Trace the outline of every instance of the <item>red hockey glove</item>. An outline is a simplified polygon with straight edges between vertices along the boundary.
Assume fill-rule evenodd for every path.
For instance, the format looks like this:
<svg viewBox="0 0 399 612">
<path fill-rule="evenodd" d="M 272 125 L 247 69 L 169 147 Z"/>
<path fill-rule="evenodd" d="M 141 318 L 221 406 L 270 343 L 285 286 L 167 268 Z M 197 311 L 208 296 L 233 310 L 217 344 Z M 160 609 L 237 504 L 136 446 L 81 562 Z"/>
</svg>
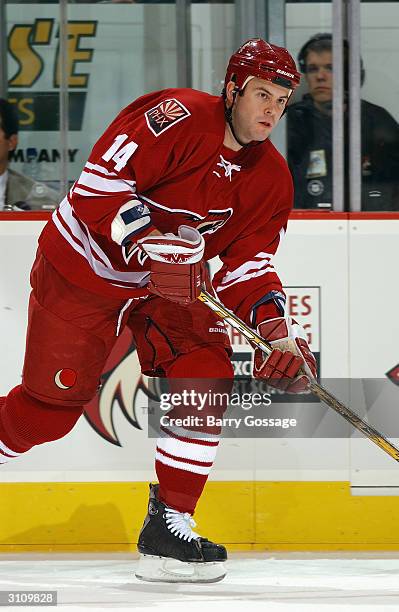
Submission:
<svg viewBox="0 0 399 612">
<path fill-rule="evenodd" d="M 151 268 L 150 281 L 147 287 L 154 294 L 182 305 L 192 304 L 198 297 L 201 291 L 202 282 L 205 276 L 204 265 L 202 259 L 204 252 L 205 244 L 204 239 L 196 229 L 182 225 L 178 228 L 178 235 L 170 234 L 146 237 L 137 241 L 139 248 L 145 252 L 151 260 Z"/>
<path fill-rule="evenodd" d="M 274 349 L 268 357 L 259 349 L 255 350 L 253 375 L 257 378 L 266 378 L 269 385 L 293 393 L 299 393 L 306 390 L 311 380 L 315 379 L 317 375 L 316 362 L 307 342 L 305 331 L 292 317 L 280 317 L 265 321 L 259 324 L 257 329 L 258 333 L 270 343 Z"/>
</svg>

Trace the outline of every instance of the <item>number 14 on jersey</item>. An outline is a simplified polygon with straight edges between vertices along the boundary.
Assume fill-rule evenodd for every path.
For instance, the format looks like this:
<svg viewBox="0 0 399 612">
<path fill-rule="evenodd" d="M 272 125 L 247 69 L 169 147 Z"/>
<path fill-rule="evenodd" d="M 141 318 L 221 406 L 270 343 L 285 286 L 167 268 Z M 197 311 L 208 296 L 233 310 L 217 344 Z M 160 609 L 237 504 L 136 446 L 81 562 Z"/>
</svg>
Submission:
<svg viewBox="0 0 399 612">
<path fill-rule="evenodd" d="M 136 150 L 138 148 L 138 144 L 134 142 L 130 142 L 122 147 L 123 143 L 128 139 L 128 134 L 121 134 L 116 137 L 113 143 L 109 149 L 102 155 L 102 159 L 108 162 L 112 159 L 112 160 L 116 162 L 114 169 L 117 171 L 119 171 L 125 166 L 127 162 Z"/>
</svg>

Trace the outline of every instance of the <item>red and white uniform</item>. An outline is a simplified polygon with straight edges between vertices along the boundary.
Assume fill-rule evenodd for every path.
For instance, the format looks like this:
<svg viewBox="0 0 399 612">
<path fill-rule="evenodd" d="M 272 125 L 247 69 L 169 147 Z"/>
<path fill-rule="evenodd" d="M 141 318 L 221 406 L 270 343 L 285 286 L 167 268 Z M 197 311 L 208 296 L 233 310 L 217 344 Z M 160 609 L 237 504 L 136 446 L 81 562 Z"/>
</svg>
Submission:
<svg viewBox="0 0 399 612">
<path fill-rule="evenodd" d="M 151 223 L 133 237 L 141 238 L 156 228 L 162 233 L 175 232 L 181 223 L 200 229 L 206 241 L 205 258 L 210 259 L 218 254 L 224 264 L 213 282 L 221 301 L 249 323 L 252 306 L 272 290 L 282 292 L 281 284 L 271 261 L 284 234 L 293 198 L 292 181 L 285 161 L 269 140 L 235 152 L 223 146 L 225 127 L 223 99 L 190 89 L 168 89 L 143 96 L 124 109 L 110 125 L 95 145 L 80 176 L 40 236 L 40 246 L 45 256 L 60 273 L 74 284 L 99 294 L 123 299 L 146 295 L 149 265 L 132 245 L 121 246 L 112 239 L 112 223 L 124 203 L 141 201 L 151 212 Z"/>
<path fill-rule="evenodd" d="M 196 227 L 204 235 L 206 260 L 218 255 L 224 262 L 213 283 L 222 302 L 250 324 L 256 325 L 256 309 L 273 295 L 273 309 L 284 299 L 281 284 L 271 261 L 284 233 L 293 198 L 292 181 L 285 161 L 269 141 L 234 152 L 223 146 L 225 127 L 224 99 L 187 89 L 171 89 L 142 96 L 121 112 L 97 142 L 82 173 L 41 234 L 39 253 L 31 274 L 32 286 L 23 381 L 4 398 L 0 398 L 0 460 L 8 460 L 37 444 L 60 438 L 69 432 L 97 390 L 100 376 L 120 330 L 126 325 L 131 328 L 143 372 L 168 377 L 177 392 L 182 380 L 193 377 L 192 389 L 202 384 L 225 396 L 233 377 L 228 336 L 223 324 L 200 300 L 185 308 L 147 291 L 150 264 L 134 242 L 154 230 L 176 233 L 180 224 Z M 163 428 L 157 447 L 156 469 L 160 485 L 160 499 L 179 511 L 192 513 L 211 469 L 218 444 L 218 431 L 208 431 L 200 441 L 192 430 Z"/>
</svg>

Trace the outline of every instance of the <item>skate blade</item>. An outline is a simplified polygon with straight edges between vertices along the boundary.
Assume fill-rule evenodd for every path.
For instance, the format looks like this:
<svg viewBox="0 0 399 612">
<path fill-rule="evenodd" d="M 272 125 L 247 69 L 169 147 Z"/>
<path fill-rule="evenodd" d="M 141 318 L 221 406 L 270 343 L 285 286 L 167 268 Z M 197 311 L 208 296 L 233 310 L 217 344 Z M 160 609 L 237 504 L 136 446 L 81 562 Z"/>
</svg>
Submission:
<svg viewBox="0 0 399 612">
<path fill-rule="evenodd" d="M 138 566 L 135 576 L 140 580 L 151 582 L 178 583 L 213 583 L 222 580 L 226 575 L 226 570 L 223 562 L 187 563 L 175 559 L 141 554 Z"/>
</svg>

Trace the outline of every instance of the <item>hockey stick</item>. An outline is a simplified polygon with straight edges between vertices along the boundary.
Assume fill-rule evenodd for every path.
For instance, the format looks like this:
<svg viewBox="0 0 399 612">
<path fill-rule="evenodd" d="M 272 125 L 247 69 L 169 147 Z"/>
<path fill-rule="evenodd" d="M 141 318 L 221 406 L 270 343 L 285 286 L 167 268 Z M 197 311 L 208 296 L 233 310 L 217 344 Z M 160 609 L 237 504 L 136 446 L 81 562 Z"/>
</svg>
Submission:
<svg viewBox="0 0 399 612">
<path fill-rule="evenodd" d="M 343 404 L 328 391 L 316 382 L 311 382 L 309 386 L 309 390 L 337 412 L 357 429 L 395 460 L 399 462 L 399 449 L 391 443 L 379 432 L 364 421 L 355 413 Z M 206 291 L 203 290 L 198 298 L 218 315 L 222 319 L 227 323 L 242 333 L 250 342 L 258 347 L 267 355 L 273 350 L 271 345 L 247 325 L 232 312 L 226 308 Z"/>
</svg>

